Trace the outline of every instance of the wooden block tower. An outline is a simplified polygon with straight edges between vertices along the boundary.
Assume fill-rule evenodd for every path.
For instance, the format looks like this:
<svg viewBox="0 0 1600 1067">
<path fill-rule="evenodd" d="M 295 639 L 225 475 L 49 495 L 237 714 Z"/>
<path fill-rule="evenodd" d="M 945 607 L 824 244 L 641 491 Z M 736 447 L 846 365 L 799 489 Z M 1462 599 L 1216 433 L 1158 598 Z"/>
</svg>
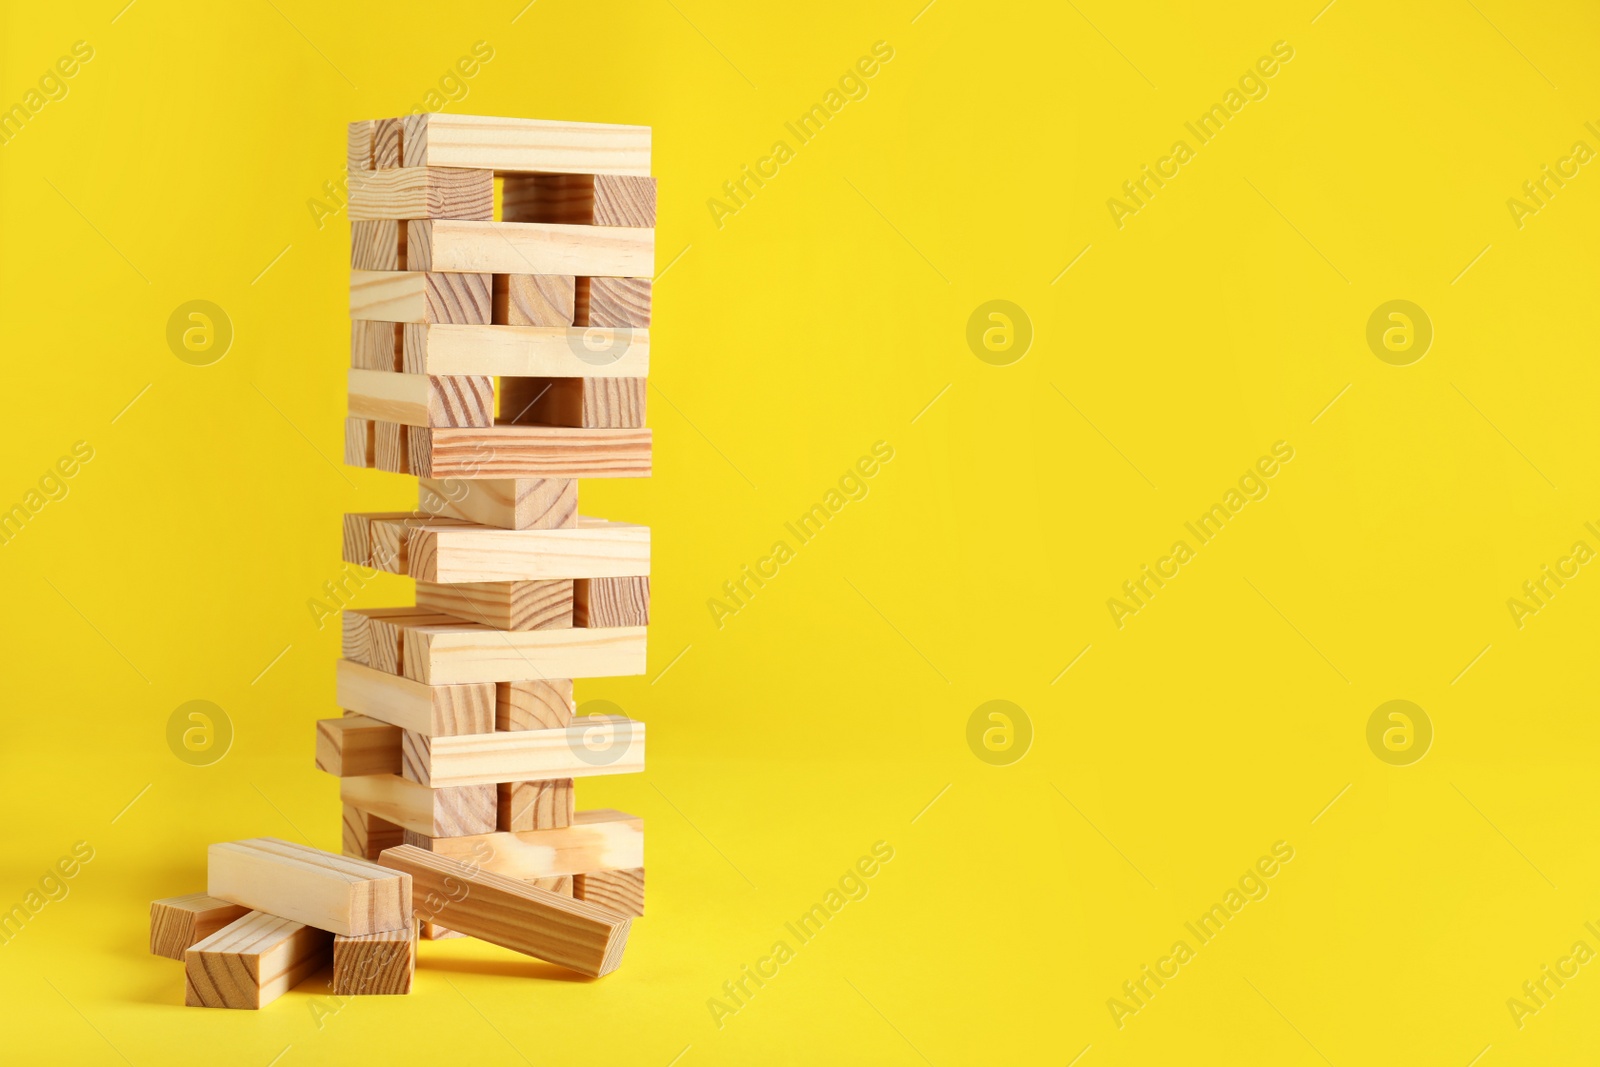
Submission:
<svg viewBox="0 0 1600 1067">
<path fill-rule="evenodd" d="M 643 914 L 642 820 L 616 811 L 574 811 L 575 779 L 644 769 L 644 725 L 621 716 L 575 716 L 573 678 L 644 674 L 649 595 L 649 529 L 578 514 L 577 479 L 649 476 L 652 436 L 644 424 L 655 214 L 649 127 L 425 114 L 352 123 L 349 130 L 352 318 L 346 463 L 416 476 L 420 489 L 415 512 L 345 515 L 344 560 L 416 580 L 415 606 L 344 612 L 343 658 L 337 663 L 337 699 L 345 717 L 317 723 L 317 766 L 341 778 L 345 853 L 367 859 L 402 843 L 629 915 Z M 436 914 L 420 896 L 415 905 L 426 938 L 449 933 L 448 907 Z"/>
</svg>

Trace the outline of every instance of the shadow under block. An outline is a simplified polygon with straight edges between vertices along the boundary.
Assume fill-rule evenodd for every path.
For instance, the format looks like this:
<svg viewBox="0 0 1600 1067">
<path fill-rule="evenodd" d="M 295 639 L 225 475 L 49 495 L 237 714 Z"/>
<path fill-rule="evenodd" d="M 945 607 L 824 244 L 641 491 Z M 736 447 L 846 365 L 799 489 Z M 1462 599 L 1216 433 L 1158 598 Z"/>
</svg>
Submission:
<svg viewBox="0 0 1600 1067">
<path fill-rule="evenodd" d="M 491 274 L 487 273 L 438 273 L 415 270 L 383 271 L 351 270 L 349 313 L 352 319 L 407 323 L 489 324 L 492 310 Z"/>
<path fill-rule="evenodd" d="M 509 377 L 501 379 L 499 405 L 501 424 L 602 428 L 637 428 L 645 425 L 646 378 Z M 351 414 L 366 415 L 367 411 L 357 411 L 352 405 Z"/>
<path fill-rule="evenodd" d="M 484 324 L 407 322 L 401 326 L 401 368 L 408 373 L 443 375 L 483 375 L 505 377 L 609 377 L 644 378 L 649 371 L 649 333 L 643 328 L 549 327 Z M 382 338 L 372 344 L 381 352 Z"/>
<path fill-rule="evenodd" d="M 316 725 L 316 768 L 338 777 L 348 777 L 401 772 L 399 756 L 402 730 L 388 723 L 357 714 L 338 718 L 319 720 Z"/>
<path fill-rule="evenodd" d="M 431 515 L 454 518 L 496 528 L 514 530 L 571 528 L 577 524 L 577 481 L 572 479 L 460 479 L 445 481 L 419 478 L 419 510 Z"/>
<path fill-rule="evenodd" d="M 652 283 L 650 278 L 620 278 L 597 277 L 579 279 L 575 299 L 574 325 L 594 329 L 648 328 L 651 323 Z"/>
<path fill-rule="evenodd" d="M 473 786 L 458 788 L 432 789 L 397 775 L 378 775 L 369 777 L 340 779 L 340 796 L 344 803 L 377 816 L 406 830 L 435 837 L 449 837 L 492 832 L 497 823 L 497 795 L 494 786 Z"/>
<path fill-rule="evenodd" d="M 485 274 L 644 278 L 654 276 L 654 232 L 653 228 L 431 219 L 406 221 L 404 243 L 406 268 L 410 271 Z"/>
<path fill-rule="evenodd" d="M 576 279 L 569 275 L 494 274 L 492 285 L 492 324 L 537 327 L 570 327 L 574 326 Z"/>
<path fill-rule="evenodd" d="M 566 728 L 428 738 L 419 734 L 404 734 L 401 760 L 404 778 L 435 789 L 576 778 L 642 772 L 645 766 L 645 724 L 619 716 L 579 716 Z"/>
<path fill-rule="evenodd" d="M 502 731 L 556 729 L 570 726 L 575 716 L 575 705 L 573 679 L 543 679 L 496 683 L 495 730 Z"/>
<path fill-rule="evenodd" d="M 574 583 L 573 625 L 577 627 L 596 628 L 627 626 L 646 626 L 649 621 L 649 578 L 645 576 L 580 579 Z"/>
<path fill-rule="evenodd" d="M 495 728 L 496 686 L 487 682 L 458 685 L 431 686 L 342 658 L 336 665 L 336 699 L 341 708 L 387 723 L 404 730 L 434 736 L 491 732 Z"/>
<path fill-rule="evenodd" d="M 640 868 L 644 867 L 644 824 L 642 818 L 611 810 L 577 811 L 569 827 L 518 832 L 497 832 L 455 837 L 435 836 L 430 843 L 431 851 L 465 862 L 477 862 L 488 871 L 523 880 L 548 877 Z"/>
<path fill-rule="evenodd" d="M 539 580 L 531 581 L 480 582 L 443 584 L 418 581 L 416 588 L 416 606 L 503 630 L 528 630 L 572 627 L 574 623 L 574 582 L 570 580 Z"/>
<path fill-rule="evenodd" d="M 576 875 L 574 881 L 574 897 L 606 907 L 621 914 L 638 917 L 644 915 L 644 888 L 645 872 L 643 868 L 628 870 L 603 871 Z"/>
<path fill-rule="evenodd" d="M 448 928 L 595 977 L 609 973 L 620 964 L 632 920 L 595 904 L 579 901 L 415 847 L 404 845 L 384 851 L 379 861 L 410 876 L 418 888 L 418 917 L 447 924 Z"/>
<path fill-rule="evenodd" d="M 545 173 L 509 175 L 503 181 L 501 215 L 504 222 L 534 222 L 629 227 L 653 227 L 656 223 L 656 179 L 641 175 L 569 174 Z"/>
<path fill-rule="evenodd" d="M 332 934 L 297 921 L 253 910 L 200 942 L 186 951 L 186 1004 L 190 1006 L 254 1009 L 263 1007 L 327 963 L 331 954 Z"/>
<path fill-rule="evenodd" d="M 349 804 L 342 804 L 342 851 L 344 855 L 374 861 L 378 853 L 385 848 L 402 843 L 404 828 Z"/>
<path fill-rule="evenodd" d="M 403 927 L 411 918 L 411 886 L 408 880 L 374 863 L 272 838 L 259 838 L 212 844 L 208 850 L 208 894 L 336 934 L 364 934 Z"/>
<path fill-rule="evenodd" d="M 348 372 L 348 416 L 421 427 L 488 427 L 494 423 L 494 380 L 488 376 L 438 376 L 398 373 L 382 370 L 352 368 Z"/>
<path fill-rule="evenodd" d="M 150 950 L 152 954 L 182 961 L 189 948 L 247 913 L 247 908 L 204 894 L 192 894 L 153 901 L 150 910 Z"/>
<path fill-rule="evenodd" d="M 363 935 L 335 936 L 333 940 L 333 996 L 408 994 L 411 990 L 416 961 L 417 925 L 413 920 L 401 929 Z"/>
<path fill-rule="evenodd" d="M 493 175 L 491 171 L 459 168 L 404 167 L 378 170 L 356 170 L 349 173 L 347 213 L 351 221 L 372 220 L 452 219 L 488 221 L 493 219 Z"/>
<path fill-rule="evenodd" d="M 510 832 L 565 828 L 571 825 L 575 816 L 575 791 L 573 778 L 542 781 L 497 783 L 498 803 L 497 830 Z"/>
<path fill-rule="evenodd" d="M 487 169 L 497 173 L 530 172 L 649 175 L 652 135 L 650 127 L 463 115 L 423 114 L 405 117 L 402 159 L 403 165 Z M 352 132 L 351 143 L 357 145 L 360 135 Z M 359 147 L 352 147 L 352 155 L 359 154 Z"/>
</svg>

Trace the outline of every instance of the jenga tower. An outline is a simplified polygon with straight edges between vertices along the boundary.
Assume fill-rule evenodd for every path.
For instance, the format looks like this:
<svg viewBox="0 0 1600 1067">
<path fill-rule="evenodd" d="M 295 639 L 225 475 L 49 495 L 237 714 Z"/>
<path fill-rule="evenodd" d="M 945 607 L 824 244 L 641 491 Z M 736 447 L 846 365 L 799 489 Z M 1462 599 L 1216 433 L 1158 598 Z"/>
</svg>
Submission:
<svg viewBox="0 0 1600 1067">
<path fill-rule="evenodd" d="M 352 325 L 346 463 L 417 476 L 420 502 L 415 512 L 344 516 L 344 560 L 416 579 L 415 607 L 346 611 L 336 696 L 345 717 L 318 722 L 317 766 L 341 777 L 345 853 L 370 859 L 402 842 L 634 916 L 643 913 L 643 821 L 614 811 L 574 812 L 574 779 L 644 769 L 644 725 L 619 717 L 574 717 L 573 679 L 645 673 L 650 537 L 646 527 L 578 515 L 576 479 L 649 476 L 652 434 L 644 425 L 655 207 L 648 127 L 428 114 L 353 123 L 349 129 Z M 420 896 L 414 904 L 426 937 L 449 933 L 448 907 L 436 914 Z M 495 179 L 501 179 L 501 212 L 495 215 Z"/>
</svg>

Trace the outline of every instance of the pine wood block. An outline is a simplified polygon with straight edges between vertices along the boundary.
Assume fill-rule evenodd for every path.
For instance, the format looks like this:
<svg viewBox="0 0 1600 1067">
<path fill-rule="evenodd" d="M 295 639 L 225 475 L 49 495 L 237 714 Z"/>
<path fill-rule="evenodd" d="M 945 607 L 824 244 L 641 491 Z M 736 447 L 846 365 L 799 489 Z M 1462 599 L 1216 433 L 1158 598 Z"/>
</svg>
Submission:
<svg viewBox="0 0 1600 1067">
<path fill-rule="evenodd" d="M 651 470 L 651 431 L 647 429 L 589 429 L 560 427 L 498 426 L 486 428 L 411 428 L 409 461 L 412 472 L 421 477 L 547 478 L 649 477 Z"/>
<path fill-rule="evenodd" d="M 418 734 L 404 734 L 402 764 L 405 778 L 433 788 L 441 788 L 564 779 L 642 772 L 645 765 L 645 725 L 621 716 L 579 716 L 568 728 L 431 738 Z"/>
<path fill-rule="evenodd" d="M 351 368 L 378 371 L 396 371 L 401 369 L 401 334 L 403 324 L 354 318 L 351 322 Z"/>
<path fill-rule="evenodd" d="M 487 273 L 441 273 L 416 268 L 396 271 L 351 270 L 350 318 L 405 323 L 489 324 L 492 307 L 491 275 Z M 412 262 L 412 250 L 408 244 L 406 254 L 408 263 Z"/>
<path fill-rule="evenodd" d="M 574 583 L 574 601 L 573 626 L 596 628 L 623 626 L 646 626 L 649 621 L 649 577 L 582 578 Z"/>
<path fill-rule="evenodd" d="M 654 229 L 635 227 L 429 219 L 407 221 L 405 242 L 407 270 L 416 271 L 554 275 L 590 277 L 651 277 L 654 273 Z"/>
<path fill-rule="evenodd" d="M 201 893 L 152 901 L 150 912 L 150 950 L 152 954 L 182 961 L 189 948 L 247 913 L 244 907 Z"/>
<path fill-rule="evenodd" d="M 497 783 L 498 805 L 497 830 L 502 831 L 528 831 L 569 827 L 575 815 L 575 798 L 574 779 L 567 779 Z"/>
<path fill-rule="evenodd" d="M 351 418 L 346 417 L 345 422 L 345 445 L 344 462 L 349 465 L 366 468 L 375 467 L 375 425 L 372 420 Z"/>
<path fill-rule="evenodd" d="M 397 775 L 377 775 L 368 777 L 340 779 L 340 793 L 342 801 L 410 831 L 440 837 L 480 834 L 492 831 L 497 822 L 497 794 L 492 786 L 431 789 Z"/>
<path fill-rule="evenodd" d="M 387 169 L 401 167 L 403 160 L 403 129 L 402 120 L 398 118 L 374 120 L 373 165 L 375 169 Z"/>
<path fill-rule="evenodd" d="M 417 606 L 502 630 L 530 630 L 571 627 L 573 623 L 574 583 L 569 580 L 482 582 L 447 584 L 418 581 L 416 588 Z"/>
<path fill-rule="evenodd" d="M 419 921 L 419 940 L 438 940 L 462 938 L 466 935 L 448 929 L 438 924 Z"/>
<path fill-rule="evenodd" d="M 391 724 L 357 714 L 341 718 L 318 720 L 316 735 L 316 768 L 338 777 L 348 777 L 377 774 L 400 773 L 402 731 Z"/>
<path fill-rule="evenodd" d="M 506 176 L 502 191 L 502 221 L 577 224 L 608 226 L 654 227 L 656 219 L 656 179 L 638 175 L 564 174 L 549 173 Z"/>
<path fill-rule="evenodd" d="M 508 530 L 472 525 L 415 524 L 409 528 L 408 539 L 398 572 L 422 581 L 441 583 L 523 581 L 601 577 L 629 577 L 650 573 L 650 527 L 579 516 L 576 525 L 563 529 Z M 385 524 L 374 523 L 375 531 Z"/>
<path fill-rule="evenodd" d="M 493 424 L 494 380 L 486 376 L 437 376 L 397 373 L 384 370 L 352 369 L 348 373 L 349 409 L 351 416 L 415 426 L 487 427 Z"/>
<path fill-rule="evenodd" d="M 487 682 L 458 685 L 429 686 L 395 674 L 380 671 L 349 659 L 340 659 L 336 666 L 336 699 L 340 707 L 403 729 L 431 736 L 491 732 L 495 728 L 496 686 Z"/>
<path fill-rule="evenodd" d="M 436 685 L 481 681 L 516 681 L 545 678 L 593 678 L 635 675 L 645 673 L 646 627 L 504 631 L 460 621 L 453 625 L 407 624 L 403 630 L 402 674 L 420 681 Z"/>
<path fill-rule="evenodd" d="M 344 855 L 373 861 L 384 848 L 402 843 L 403 828 L 395 824 L 364 811 L 350 804 L 342 804 L 342 851 Z"/>
<path fill-rule="evenodd" d="M 347 142 L 347 167 L 350 172 L 374 169 L 374 147 L 376 120 L 362 120 L 348 123 Z"/>
<path fill-rule="evenodd" d="M 639 428 L 645 423 L 646 380 L 642 378 L 608 378 L 505 378 L 501 383 L 499 423 L 590 428 Z"/>
<path fill-rule="evenodd" d="M 595 277 L 578 280 L 575 297 L 575 326 L 592 328 L 648 328 L 651 323 L 652 281 L 648 278 L 623 278 Z"/>
<path fill-rule="evenodd" d="M 632 920 L 598 906 L 573 899 L 458 862 L 429 851 L 403 845 L 383 852 L 381 862 L 411 876 L 418 888 L 418 915 L 426 920 L 447 922 L 452 929 L 597 978 L 619 966 Z"/>
<path fill-rule="evenodd" d="M 412 473 L 410 442 L 404 424 L 373 420 L 374 460 L 373 465 L 375 469 L 405 474 Z"/>
<path fill-rule="evenodd" d="M 571 327 L 574 321 L 576 279 L 569 275 L 494 274 L 491 324 L 539 327 Z"/>
<path fill-rule="evenodd" d="M 361 934 L 398 928 L 409 922 L 411 915 L 411 883 L 372 863 L 273 838 L 264 837 L 210 845 L 208 852 L 208 894 L 334 933 Z M 374 807 L 362 808 L 381 815 Z"/>
<path fill-rule="evenodd" d="M 644 868 L 604 871 L 576 875 L 574 879 L 574 897 L 605 907 L 624 915 L 639 917 L 644 916 Z"/>
<path fill-rule="evenodd" d="M 456 168 L 400 167 L 363 172 L 351 172 L 349 184 L 348 214 L 352 220 L 458 219 L 487 221 L 493 219 L 493 176 L 492 171 Z"/>
<path fill-rule="evenodd" d="M 404 269 L 403 240 L 404 229 L 401 223 L 392 219 L 368 219 L 351 221 L 351 250 L 350 267 L 354 270 L 383 271 L 398 271 Z M 378 172 L 374 170 L 368 174 L 398 173 L 394 171 Z"/>
<path fill-rule="evenodd" d="M 595 323 L 584 328 L 455 324 L 451 323 L 408 323 L 403 327 L 402 368 L 409 373 L 446 374 L 481 374 L 502 377 L 646 377 L 649 369 L 649 335 L 646 329 L 602 327 Z"/>
<path fill-rule="evenodd" d="M 496 731 L 516 731 L 566 728 L 571 725 L 575 716 L 574 684 L 572 679 L 539 678 L 512 682 L 496 683 L 495 726 Z"/>
<path fill-rule="evenodd" d="M 405 122 L 404 163 L 408 166 L 459 167 L 489 169 L 497 173 L 529 172 L 648 175 L 650 167 L 651 133 L 650 127 L 463 115 L 425 114 L 409 116 Z"/>
<path fill-rule="evenodd" d="M 336 935 L 333 940 L 333 996 L 408 994 L 411 990 L 416 961 L 417 923 L 408 921 L 405 928 L 362 935 Z"/>
<path fill-rule="evenodd" d="M 186 950 L 186 1005 L 259 1010 L 329 961 L 333 935 L 319 928 L 257 910 L 248 913 Z"/>
<path fill-rule="evenodd" d="M 419 508 L 433 515 L 456 518 L 491 527 L 516 530 L 570 528 L 577 523 L 577 481 L 570 479 L 419 479 Z"/>
<path fill-rule="evenodd" d="M 388 520 L 404 520 L 415 513 L 401 512 L 380 513 L 346 513 L 343 517 L 342 561 L 365 567 L 370 567 L 372 558 L 372 526 L 375 521 Z"/>
<path fill-rule="evenodd" d="M 343 655 L 347 658 L 381 671 L 399 674 L 403 652 L 401 626 L 414 623 L 418 625 L 453 622 L 451 617 L 418 610 L 414 607 L 371 609 L 346 609 L 342 614 L 343 634 Z"/>
<path fill-rule="evenodd" d="M 641 818 L 610 810 L 577 811 L 568 827 L 516 832 L 497 832 L 463 836 L 437 836 L 428 841 L 432 851 L 464 862 L 477 862 L 486 870 L 523 880 L 563 875 L 586 874 L 605 870 L 642 868 L 644 864 L 644 824 Z"/>
</svg>

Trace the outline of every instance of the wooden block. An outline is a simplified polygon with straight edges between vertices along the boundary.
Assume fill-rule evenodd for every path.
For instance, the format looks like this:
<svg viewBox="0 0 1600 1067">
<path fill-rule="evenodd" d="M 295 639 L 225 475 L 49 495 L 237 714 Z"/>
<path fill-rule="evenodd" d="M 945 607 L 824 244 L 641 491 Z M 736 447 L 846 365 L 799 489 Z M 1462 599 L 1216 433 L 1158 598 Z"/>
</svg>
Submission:
<svg viewBox="0 0 1600 1067">
<path fill-rule="evenodd" d="M 646 175 L 550 174 L 508 175 L 503 182 L 501 220 L 509 222 L 533 222 L 619 226 L 653 227 L 656 219 L 656 180 Z"/>
<path fill-rule="evenodd" d="M 493 786 L 477 786 L 432 790 L 395 774 L 340 779 L 341 800 L 410 831 L 440 837 L 468 835 L 491 832 L 497 822 L 497 795 Z"/>
<path fill-rule="evenodd" d="M 435 788 L 575 778 L 641 772 L 645 765 L 645 724 L 619 716 L 579 716 L 568 728 L 431 738 L 418 734 L 404 735 L 403 773 L 407 779 Z"/>
<path fill-rule="evenodd" d="M 398 674 L 402 654 L 399 622 L 448 622 L 448 617 L 420 611 L 414 607 L 372 609 L 347 609 L 342 615 L 343 635 L 343 654 L 346 658 L 379 670 Z"/>
<path fill-rule="evenodd" d="M 454 479 L 446 481 L 419 478 L 419 508 L 433 515 L 457 518 L 492 527 L 517 530 L 571 528 L 577 523 L 577 481 L 570 479 Z"/>
<path fill-rule="evenodd" d="M 531 630 L 569 627 L 573 625 L 573 582 L 569 580 L 544 580 L 538 581 L 482 582 L 447 584 L 418 581 L 416 588 L 417 606 L 502 630 Z"/>
<path fill-rule="evenodd" d="M 329 933 L 294 920 L 253 910 L 191 947 L 186 953 L 186 1005 L 259 1010 L 328 962 L 333 938 Z"/>
<path fill-rule="evenodd" d="M 404 270 L 403 241 L 404 228 L 398 221 L 386 219 L 351 221 L 351 252 L 350 267 L 354 270 L 395 271 Z M 369 173 L 400 173 L 396 171 L 374 172 Z"/>
<path fill-rule="evenodd" d="M 374 445 L 373 452 L 375 469 L 404 474 L 412 473 L 409 439 L 403 424 L 372 420 Z"/>
<path fill-rule="evenodd" d="M 563 529 L 508 530 L 474 525 L 447 526 L 432 520 L 409 525 L 402 567 L 393 570 L 425 582 L 445 583 L 522 581 L 648 575 L 650 567 L 650 527 L 580 516 L 575 526 Z M 372 566 L 380 566 L 375 541 Z"/>
<path fill-rule="evenodd" d="M 154 954 L 181 961 L 189 948 L 247 913 L 247 908 L 204 894 L 192 894 L 153 901 L 150 910 L 150 952 Z"/>
<path fill-rule="evenodd" d="M 367 172 L 352 172 L 350 176 L 348 210 L 351 220 L 402 220 L 425 219 L 493 220 L 493 176 L 492 171 L 454 168 L 401 167 Z"/>
<path fill-rule="evenodd" d="M 599 906 L 572 899 L 408 845 L 384 851 L 380 861 L 413 877 L 418 890 L 417 914 L 425 920 L 446 922 L 451 929 L 596 977 L 609 973 L 620 964 L 632 920 Z"/>
<path fill-rule="evenodd" d="M 371 532 L 373 522 L 381 520 L 400 520 L 409 517 L 414 513 L 402 512 L 381 513 L 348 513 L 343 516 L 342 560 L 363 567 L 370 567 L 373 554 Z"/>
<path fill-rule="evenodd" d="M 375 425 L 372 420 L 351 418 L 346 417 L 345 422 L 345 447 L 344 460 L 347 465 L 368 468 L 375 466 Z"/>
<path fill-rule="evenodd" d="M 373 165 L 375 169 L 387 169 L 401 167 L 403 160 L 403 131 L 401 118 L 374 120 Z"/>
<path fill-rule="evenodd" d="M 510 877 L 526 880 L 562 875 L 586 874 L 606 870 L 644 867 L 644 824 L 641 818 L 610 810 L 577 811 L 569 827 L 531 831 L 491 833 L 451 837 L 434 837 L 428 842 L 433 852 L 465 862 L 478 862 L 484 869 Z"/>
<path fill-rule="evenodd" d="M 539 678 L 512 682 L 496 683 L 495 724 L 496 731 L 516 731 L 566 728 L 571 725 L 575 716 L 574 688 L 572 679 Z"/>
<path fill-rule="evenodd" d="M 396 371 L 401 369 L 401 350 L 402 324 L 398 323 L 360 319 L 352 319 L 351 324 L 351 367 L 376 371 Z"/>
<path fill-rule="evenodd" d="M 486 427 L 493 424 L 494 380 L 486 376 L 436 376 L 395 373 L 384 370 L 350 369 L 348 373 L 349 409 L 351 416 L 414 426 Z"/>
<path fill-rule="evenodd" d="M 358 714 L 334 719 L 318 720 L 316 736 L 316 768 L 338 777 L 400 773 L 402 730 L 390 724 Z"/>
<path fill-rule="evenodd" d="M 434 923 L 419 921 L 419 938 L 423 940 L 437 940 L 461 938 L 467 936 Z"/>
<path fill-rule="evenodd" d="M 403 328 L 402 368 L 409 373 L 448 374 L 484 374 L 503 377 L 646 377 L 649 367 L 648 331 L 641 329 L 538 327 L 411 323 Z"/>
<path fill-rule="evenodd" d="M 335 936 L 333 940 L 333 991 L 333 996 L 408 994 L 411 990 L 416 961 L 417 923 L 408 922 L 405 928 L 362 935 Z"/>
<path fill-rule="evenodd" d="M 648 328 L 651 323 L 652 281 L 648 278 L 619 278 L 596 277 L 578 279 L 576 285 L 574 322 L 576 326 L 595 328 Z"/>
<path fill-rule="evenodd" d="M 496 687 L 488 682 L 459 685 L 429 686 L 395 674 L 380 671 L 349 659 L 340 659 L 336 672 L 336 699 L 341 708 L 389 723 L 402 729 L 432 736 L 491 732 L 495 727 Z"/>
<path fill-rule="evenodd" d="M 342 804 L 342 850 L 345 855 L 373 861 L 383 849 L 402 842 L 403 828 L 349 804 Z"/>
<path fill-rule="evenodd" d="M 406 225 L 406 258 L 409 271 L 476 272 L 601 277 L 651 277 L 654 273 L 654 230 L 650 228 L 434 219 L 409 221 Z"/>
<path fill-rule="evenodd" d="M 575 814 L 575 792 L 573 778 L 540 781 L 497 783 L 498 807 L 497 830 L 502 831 L 529 831 L 570 827 Z"/>
<path fill-rule="evenodd" d="M 492 308 L 491 275 L 487 273 L 437 273 L 418 270 L 382 271 L 352 270 L 349 312 L 351 318 L 406 323 L 489 324 Z"/>
<path fill-rule="evenodd" d="M 605 907 L 624 915 L 639 917 L 644 915 L 644 868 L 604 871 L 576 875 L 574 879 L 574 897 Z"/>
<path fill-rule="evenodd" d="M 575 277 L 566 275 L 494 274 L 491 324 L 542 327 L 571 327 L 574 321 Z"/>
<path fill-rule="evenodd" d="M 651 431 L 647 429 L 590 429 L 559 427 L 498 426 L 485 428 L 414 428 L 409 459 L 413 473 L 423 477 L 544 478 L 648 477 L 651 472 Z"/>
<path fill-rule="evenodd" d="M 584 627 L 646 626 L 649 621 L 649 577 L 616 577 L 581 579 L 574 582 L 574 603 L 573 626 Z"/>
<path fill-rule="evenodd" d="M 362 934 L 398 928 L 408 923 L 411 916 L 411 886 L 408 880 L 363 859 L 341 856 L 274 838 L 266 837 L 212 844 L 208 850 L 208 894 L 336 934 Z M 357 804 L 365 810 L 382 815 L 376 808 Z"/>
<path fill-rule="evenodd" d="M 404 649 L 401 674 L 434 685 L 481 681 L 517 681 L 546 678 L 613 677 L 645 673 L 646 628 L 638 626 L 603 629 L 563 629 L 507 632 L 463 622 L 452 625 L 407 625 L 403 630 Z"/>
<path fill-rule="evenodd" d="M 347 167 L 350 172 L 374 169 L 374 144 L 376 120 L 362 120 L 348 123 L 347 144 Z"/>
<path fill-rule="evenodd" d="M 594 173 L 648 175 L 650 167 L 651 132 L 649 127 L 463 115 L 427 114 L 407 118 L 404 165 L 478 168 L 504 172 Z"/>
<path fill-rule="evenodd" d="M 501 381 L 499 424 L 507 424 L 602 428 L 639 428 L 645 422 L 646 378 L 566 378 L 506 378 Z"/>
</svg>

